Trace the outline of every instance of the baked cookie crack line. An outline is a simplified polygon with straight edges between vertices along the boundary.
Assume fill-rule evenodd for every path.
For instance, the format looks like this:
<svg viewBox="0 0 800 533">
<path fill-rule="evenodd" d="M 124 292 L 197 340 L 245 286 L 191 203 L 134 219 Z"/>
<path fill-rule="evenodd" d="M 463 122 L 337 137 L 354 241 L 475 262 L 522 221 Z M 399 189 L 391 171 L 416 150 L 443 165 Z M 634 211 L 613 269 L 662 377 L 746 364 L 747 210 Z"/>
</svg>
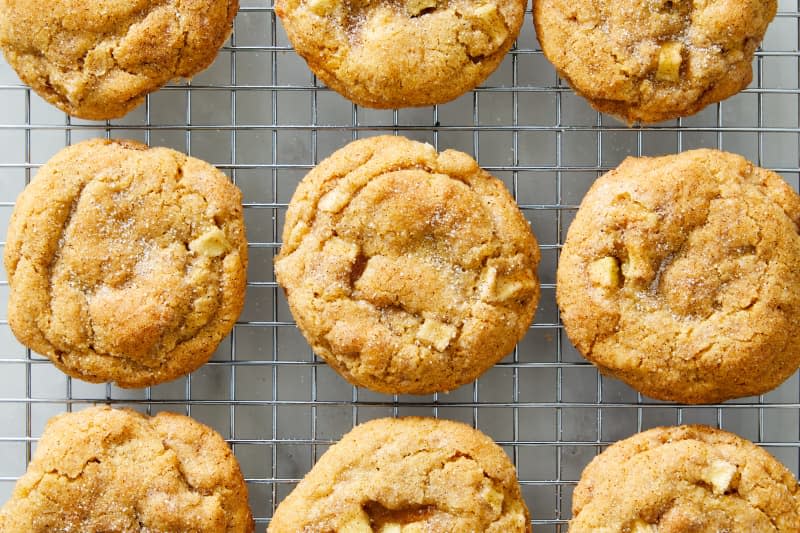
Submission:
<svg viewBox="0 0 800 533">
<path fill-rule="evenodd" d="M 765 510 L 763 505 L 759 505 L 757 495 L 755 503 L 748 495 L 741 494 L 736 486 L 731 488 L 723 494 L 717 494 L 710 482 L 703 480 L 698 480 L 693 485 L 711 493 L 719 499 L 734 499 L 741 502 L 757 512 L 767 519 L 776 531 L 779 531 L 777 521 L 777 517 L 769 513 Z M 747 464 L 736 464 L 737 470 L 743 470 Z"/>
<path fill-rule="evenodd" d="M 397 298 L 393 303 L 380 305 L 373 302 L 363 297 L 357 297 L 352 294 L 356 289 L 351 289 L 350 295 L 346 296 L 335 296 L 334 298 L 324 301 L 333 302 L 341 302 L 350 301 L 363 304 L 370 307 L 377 314 L 379 321 L 391 329 L 390 321 L 389 323 L 384 315 L 386 311 L 395 310 L 404 313 L 421 325 L 427 320 L 424 315 L 416 311 L 410 309 Z M 496 302 L 484 302 L 478 298 L 467 296 L 468 304 L 464 309 L 464 313 L 457 316 L 447 318 L 455 318 L 455 320 L 448 320 L 440 321 L 447 325 L 455 328 L 455 332 L 450 340 L 449 347 L 458 340 L 463 330 L 465 320 L 469 318 L 478 318 L 475 314 L 475 304 L 481 303 L 500 308 L 512 306 L 512 303 Z M 333 326 L 327 330 L 322 332 L 322 337 L 326 336 L 335 327 Z M 502 257 L 501 253 L 498 257 Z"/>
<path fill-rule="evenodd" d="M 681 234 L 681 240 L 674 249 L 666 253 L 658 254 L 663 256 L 659 261 L 658 268 L 654 269 L 655 274 L 645 290 L 638 290 L 628 289 L 623 293 L 626 300 L 632 305 L 644 295 L 652 298 L 663 299 L 662 288 L 662 275 L 676 260 L 685 257 L 689 246 L 691 246 L 692 236 L 698 231 L 702 230 L 708 225 L 713 203 L 716 198 L 712 198 L 702 208 L 706 214 L 702 221 L 689 227 L 685 227 Z M 633 230 L 629 228 L 623 228 L 619 239 L 624 251 L 621 255 L 612 251 L 608 254 L 620 262 L 621 266 L 620 274 L 622 289 L 626 289 L 626 281 L 628 277 L 624 272 L 624 264 L 630 260 L 627 244 L 628 240 L 627 234 Z M 647 212 L 658 215 L 658 209 L 652 210 L 626 193 L 624 198 Z M 673 311 L 674 316 L 682 315 Z"/>
<path fill-rule="evenodd" d="M 39 476 L 32 487 L 26 492 L 24 499 L 30 498 L 30 495 L 35 493 L 36 495 L 45 499 L 52 505 L 52 508 L 57 508 L 62 504 L 58 500 L 51 495 L 49 491 L 40 491 L 39 486 L 44 482 L 46 477 L 49 476 L 63 477 L 56 473 L 51 474 L 50 472 L 41 471 Z M 1 520 L 0 524 L 2 524 Z"/>
<path fill-rule="evenodd" d="M 368 518 L 370 526 L 374 532 L 375 527 L 381 527 L 381 531 L 386 530 L 385 525 L 390 524 L 406 525 L 424 520 L 441 510 L 434 504 L 421 504 L 402 506 L 398 508 L 388 508 L 379 501 L 370 499 L 361 504 L 361 508 Z"/>
<path fill-rule="evenodd" d="M 97 35 L 96 42 L 84 52 L 83 56 L 77 59 L 77 64 L 72 68 L 67 68 L 62 64 L 58 64 L 59 70 L 64 74 L 83 71 L 87 57 L 103 45 L 114 44 L 109 48 L 110 56 L 114 62 L 114 66 L 123 72 L 133 76 L 140 76 L 141 73 L 126 70 L 119 62 L 114 54 L 118 44 L 127 38 L 134 27 L 146 19 L 150 13 L 170 2 L 172 0 L 157 0 L 146 3 L 133 17 L 132 21 L 123 21 L 109 31 Z M 53 32 L 46 47 L 51 47 L 57 35 L 62 34 L 68 34 L 75 31 L 64 27 L 60 20 L 60 32 Z M 87 72 L 93 79 L 99 79 L 95 74 Z M 47 57 L 37 50 L 39 57 Z M 76 101 L 81 102 L 83 97 Z"/>
<path fill-rule="evenodd" d="M 354 169 L 335 181 L 332 179 L 326 180 L 325 184 L 334 183 L 334 185 L 325 193 L 318 196 L 315 203 L 312 204 L 314 213 L 319 211 L 332 213 L 332 215 L 339 215 L 355 200 L 370 183 L 388 174 L 409 170 L 421 170 L 431 175 L 442 175 L 452 179 L 456 179 L 451 176 L 443 173 L 437 172 L 428 165 L 423 162 L 417 162 L 419 163 L 406 165 L 398 164 L 384 168 L 377 169 L 373 172 L 360 178 L 355 184 L 355 188 L 344 192 L 348 197 L 345 202 L 337 202 L 335 206 L 331 209 L 325 209 L 319 205 L 328 195 L 337 191 L 339 183 L 346 180 L 359 168 Z M 374 154 L 361 166 L 366 166 L 373 159 L 375 154 Z M 317 217 L 312 217 L 310 221 L 312 225 Z"/>
<path fill-rule="evenodd" d="M 205 491 L 201 491 L 190 482 L 184 470 L 183 464 L 176 450 L 173 450 L 166 441 L 162 439 L 162 443 L 164 447 L 164 450 L 161 455 L 162 456 L 169 451 L 175 452 L 176 464 L 175 471 L 185 486 L 190 492 L 198 494 L 202 496 L 210 496 Z"/>
<path fill-rule="evenodd" d="M 188 161 L 186 157 L 178 153 L 172 154 L 176 164 L 176 174 L 174 178 L 177 184 L 178 199 L 187 194 L 196 194 L 201 197 L 207 210 L 210 203 L 205 193 L 200 190 L 194 190 L 186 188 L 183 183 L 185 172 L 184 168 Z M 184 343 L 198 335 L 212 323 L 221 306 L 218 301 L 213 312 L 208 313 L 207 320 L 195 328 L 195 332 L 187 331 L 182 335 L 177 336 L 174 347 L 169 352 L 174 352 Z M 163 340 L 172 332 L 180 332 L 194 314 L 192 312 L 195 308 L 198 298 L 203 295 L 198 293 L 197 288 L 192 285 L 192 295 L 189 312 L 181 314 L 181 321 L 169 330 L 165 330 L 157 345 L 163 347 Z M 219 283 L 218 291 L 222 292 L 224 288 L 224 261 L 231 253 L 238 253 L 238 249 L 231 246 L 213 259 L 211 263 L 216 278 L 215 281 Z M 197 256 L 194 260 L 187 261 L 184 267 L 183 278 L 188 277 L 191 270 L 198 266 L 198 262 L 202 257 L 202 253 L 191 249 L 192 242 L 182 242 L 186 250 Z M 213 222 L 215 227 L 225 236 L 224 223 L 220 225 L 215 216 Z M 158 368 L 163 367 L 168 361 L 164 360 L 159 363 Z M 203 238 L 202 233 L 197 239 Z M 173 209 L 178 206 L 168 206 Z"/>
<path fill-rule="evenodd" d="M 62 233 L 58 240 L 60 244 L 48 267 L 50 289 L 47 294 L 50 299 L 50 317 L 54 316 L 52 295 L 53 291 L 53 273 L 54 267 L 60 260 L 63 246 L 64 236 L 68 231 L 87 186 L 94 181 L 95 177 L 89 177 L 82 185 L 79 192 L 71 204 L 69 214 L 62 227 Z M 144 364 L 125 355 L 95 351 L 96 333 L 92 318 L 92 313 L 87 313 L 89 324 L 88 330 L 89 338 L 87 342 L 88 352 L 103 357 L 108 357 L 123 361 L 128 365 L 142 371 L 157 371 L 165 366 L 169 361 L 161 360 L 154 365 Z M 181 321 L 172 328 L 161 333 L 161 337 L 153 346 L 163 346 L 164 339 L 168 337 L 170 333 L 180 331 L 186 324 L 190 317 L 191 313 L 182 313 L 180 317 Z M 176 164 L 177 172 L 173 178 L 179 183 L 183 177 L 186 158 L 180 157 L 173 157 Z M 222 263 L 224 259 L 231 251 L 226 251 L 220 261 L 214 261 L 216 276 L 218 280 L 222 278 Z M 207 198 L 201 191 L 191 191 L 180 186 L 177 190 L 178 196 L 195 192 L 201 196 L 207 206 L 209 202 Z M 178 337 L 172 351 L 179 348 L 182 343 L 194 337 L 193 333 L 189 332 Z M 86 302 L 90 300 L 90 292 L 96 292 L 97 286 L 90 291 L 80 290 Z M 56 349 L 59 360 L 63 360 L 59 353 L 64 355 L 69 352 L 78 353 L 74 349 L 66 350 Z M 168 209 L 174 209 L 178 207 L 175 203 L 164 203 L 161 208 Z M 165 182 L 161 181 L 159 190 L 155 194 L 161 195 L 164 191 Z M 202 331 L 211 322 L 207 319 L 196 331 Z M 55 347 L 49 337 L 40 329 L 42 335 L 54 349 Z M 187 262 L 184 268 L 184 273 L 194 265 L 196 262 Z M 213 319 L 215 314 L 211 313 L 209 318 Z M 131 285 L 130 279 L 125 285 Z M 92 374 L 83 373 L 88 376 Z"/>
<path fill-rule="evenodd" d="M 49 327 L 52 323 L 52 317 L 56 315 L 53 306 L 53 300 L 54 286 L 53 273 L 54 267 L 60 259 L 64 244 L 64 238 L 77 210 L 78 204 L 90 180 L 82 180 L 80 187 L 71 204 L 69 212 L 63 223 L 59 224 L 60 232 L 57 239 L 57 245 L 55 251 L 52 255 L 48 264 L 46 265 L 48 289 L 46 292 L 48 315 L 37 319 L 32 321 L 32 325 L 39 331 L 42 339 L 46 341 L 51 351 L 60 359 L 59 353 L 65 353 L 65 351 L 55 347 L 49 335 Z M 48 327 L 48 331 L 44 331 L 40 326 L 40 319 L 45 318 Z"/>
<path fill-rule="evenodd" d="M 60 471 L 56 466 L 47 470 L 43 470 L 39 471 L 39 475 L 34 483 L 27 490 L 26 497 L 30 497 L 31 494 L 35 493 L 47 499 L 55 504 L 59 503 L 50 496 L 47 491 L 43 492 L 39 492 L 39 487 L 47 476 L 62 478 L 70 482 L 78 481 L 84 474 L 87 465 L 92 464 L 101 464 L 102 462 L 99 458 L 94 457 L 85 461 L 80 470 L 74 476 Z"/>
<path fill-rule="evenodd" d="M 86 470 L 87 466 L 91 464 L 95 464 L 99 465 L 103 462 L 97 457 L 91 457 L 85 461 L 79 471 L 75 475 L 71 475 L 68 473 L 60 471 L 58 468 L 52 468 L 44 472 L 45 475 L 54 475 L 65 478 L 71 481 L 76 480 L 83 476 Z"/>
<path fill-rule="evenodd" d="M 430 478 L 434 471 L 442 471 L 447 465 L 463 459 L 469 461 L 482 475 L 482 479 L 487 481 L 491 485 L 491 489 L 502 494 L 505 505 L 508 494 L 502 481 L 491 476 L 483 467 L 479 461 L 468 452 L 457 450 L 438 465 L 434 465 L 426 474 L 426 478 Z M 434 504 L 437 509 L 449 514 L 456 514 L 459 512 L 446 505 L 446 502 L 442 502 L 443 505 Z M 500 514 L 497 519 L 489 523 L 494 523 L 502 519 L 504 515 L 501 508 Z M 477 518 L 477 509 L 472 509 L 473 513 Z"/>
<path fill-rule="evenodd" d="M 449 174 L 440 170 L 423 161 L 407 164 L 398 164 L 384 168 L 377 169 L 366 176 L 362 176 L 354 189 L 346 192 L 349 196 L 344 203 L 337 204 L 332 215 L 340 215 L 362 192 L 372 181 L 386 174 L 407 170 L 421 170 L 432 176 L 440 175 L 464 184 L 472 191 L 473 185 L 468 178 Z M 310 229 L 294 247 L 287 249 L 285 256 L 293 253 L 304 239 L 313 234 L 312 230 L 317 221 L 318 213 L 327 211 L 319 206 L 320 202 L 328 195 L 336 191 L 341 182 L 348 179 L 353 173 L 366 166 L 375 158 L 377 150 L 373 150 L 366 159 L 361 159 L 355 162 L 352 169 L 342 174 L 336 174 L 319 184 L 319 191 L 326 191 L 311 198 L 311 207 L 306 210 L 311 214 L 303 219 L 298 219 L 292 227 L 296 227 L 300 223 L 305 222 Z M 441 154 L 437 154 L 436 162 Z"/>
<path fill-rule="evenodd" d="M 311 215 L 304 219 L 298 219 L 293 226 L 294 227 L 301 223 L 305 222 L 309 229 L 307 232 L 293 248 L 287 249 L 286 254 L 283 254 L 283 249 L 281 249 L 282 255 L 287 256 L 297 250 L 305 239 L 312 234 L 319 213 L 323 212 L 319 207 L 319 203 L 325 195 L 336 189 L 337 184 L 345 179 L 360 167 L 369 163 L 376 155 L 374 151 L 363 161 L 359 161 L 357 165 L 351 170 L 343 174 L 335 174 L 323 182 L 318 184 L 320 191 L 325 190 L 326 185 L 333 184 L 325 193 L 316 195 L 311 198 L 305 198 L 311 200 L 311 207 L 306 209 Z M 356 194 L 372 180 L 372 175 L 366 181 L 354 194 Z M 313 191 L 310 196 L 318 191 Z"/>
<path fill-rule="evenodd" d="M 463 459 L 467 460 L 477 469 L 481 471 L 482 477 L 490 483 L 495 491 L 502 492 L 504 499 L 508 496 L 501 480 L 493 478 L 472 455 L 467 452 L 456 450 L 449 455 L 426 468 L 423 474 L 428 481 L 427 485 L 423 487 L 424 493 L 422 501 L 431 503 L 411 504 L 388 507 L 379 499 L 368 498 L 360 503 L 360 507 L 369 517 L 372 523 L 392 522 L 397 521 L 405 523 L 410 522 L 401 520 L 392 520 L 393 515 L 403 515 L 413 513 L 425 514 L 429 515 L 438 512 L 449 514 L 458 514 L 464 511 L 451 508 L 445 503 L 427 495 L 427 487 L 435 484 L 430 481 L 430 476 L 445 469 L 450 464 Z M 422 448 L 412 452 L 406 453 L 396 461 L 400 463 L 422 455 L 435 453 L 437 449 Z M 492 523 L 503 518 L 503 512 L 500 516 Z M 417 516 L 416 519 L 424 519 L 424 516 Z"/>
<path fill-rule="evenodd" d="M 188 43 L 189 31 L 185 26 L 185 18 L 178 16 L 178 27 L 182 34 L 182 46 L 179 47 L 177 56 L 173 68 L 173 75 L 176 76 L 180 74 L 183 58 L 187 48 Z M 178 14 L 181 12 L 181 8 L 182 0 L 176 0 L 175 13 Z"/>
</svg>

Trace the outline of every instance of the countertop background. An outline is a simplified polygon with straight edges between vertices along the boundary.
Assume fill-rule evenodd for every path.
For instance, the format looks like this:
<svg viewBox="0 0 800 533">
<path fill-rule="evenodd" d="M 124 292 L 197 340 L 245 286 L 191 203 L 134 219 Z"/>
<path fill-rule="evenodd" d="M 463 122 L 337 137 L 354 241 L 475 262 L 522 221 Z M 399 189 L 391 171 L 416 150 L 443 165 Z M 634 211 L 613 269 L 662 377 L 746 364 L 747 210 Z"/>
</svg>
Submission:
<svg viewBox="0 0 800 533">
<path fill-rule="evenodd" d="M 582 196 L 594 180 L 629 155 L 658 155 L 699 147 L 716 147 L 742 154 L 762 166 L 776 169 L 797 189 L 800 172 L 800 130 L 798 122 L 800 38 L 797 0 L 779 0 L 779 11 L 754 62 L 754 80 L 749 89 L 690 118 L 634 129 L 593 111 L 559 79 L 538 48 L 529 9 L 520 39 L 496 73 L 481 87 L 446 105 L 385 112 L 358 108 L 321 85 L 292 50 L 268 0 L 243 0 L 233 35 L 212 67 L 188 83 L 176 83 L 149 96 L 147 103 L 121 120 L 97 123 L 69 118 L 25 87 L 5 62 L 0 61 L 0 239 L 4 233 L 16 197 L 43 162 L 64 146 L 91 137 L 132 138 L 190 153 L 222 168 L 244 192 L 250 259 L 247 305 L 232 335 L 221 344 L 212 361 L 190 376 L 151 389 L 127 390 L 68 379 L 45 359 L 25 349 L 14 338 L 5 320 L 8 288 L 3 271 L 0 286 L 0 501 L 6 501 L 17 478 L 23 473 L 49 416 L 99 403 L 130 406 L 149 413 L 171 410 L 188 414 L 214 427 L 231 443 L 248 481 L 251 507 L 262 532 L 277 505 L 327 448 L 356 423 L 377 417 L 415 414 L 463 420 L 495 438 L 514 460 L 537 533 L 564 531 L 571 514 L 571 492 L 583 468 L 605 445 L 657 424 L 704 423 L 728 429 L 763 445 L 797 475 L 800 457 L 800 382 L 797 374 L 772 393 L 719 405 L 679 406 L 646 399 L 616 380 L 604 378 L 578 355 L 562 331 L 554 296 L 554 281 L 560 246 Z M 277 253 L 287 203 L 299 179 L 316 163 L 354 138 L 393 133 L 468 152 L 510 187 L 541 244 L 542 299 L 533 326 L 515 351 L 476 382 L 451 393 L 420 397 L 382 395 L 351 387 L 314 356 L 295 326 L 272 272 L 272 257 Z"/>
</svg>

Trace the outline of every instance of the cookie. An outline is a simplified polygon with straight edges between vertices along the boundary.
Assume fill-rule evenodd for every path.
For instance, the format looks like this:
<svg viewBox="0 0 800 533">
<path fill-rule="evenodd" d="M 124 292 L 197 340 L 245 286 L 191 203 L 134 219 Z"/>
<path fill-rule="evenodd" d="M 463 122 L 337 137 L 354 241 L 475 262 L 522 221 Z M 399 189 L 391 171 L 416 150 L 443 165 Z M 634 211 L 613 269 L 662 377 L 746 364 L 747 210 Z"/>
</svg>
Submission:
<svg viewBox="0 0 800 533">
<path fill-rule="evenodd" d="M 387 418 L 375 420 L 357 426 L 324 454 L 312 469 L 276 510 L 267 533 L 295 533 L 299 531 L 336 531 L 340 533 L 436 533 L 478 531 L 489 533 L 526 533 L 531 531 L 528 511 L 521 495 L 514 467 L 500 447 L 484 434 L 462 423 L 429 418 L 410 417 L 395 419 Z"/>
<path fill-rule="evenodd" d="M 526 0 L 403 0 L 398 2 L 355 0 L 275 0 L 275 11 L 280 17 L 288 37 L 298 54 L 305 59 L 312 71 L 331 88 L 357 104 L 374 108 L 393 108 L 430 105 L 448 102 L 477 86 L 497 68 L 519 33 L 524 17 Z"/>
<path fill-rule="evenodd" d="M 614 115 L 629 123 L 638 122 L 651 123 L 694 114 L 708 105 L 730 97 L 746 87 L 752 80 L 752 58 L 777 10 L 777 0 L 597 0 L 592 2 L 567 0 L 533 0 L 534 21 L 542 50 L 564 79 L 597 110 Z"/>
<path fill-rule="evenodd" d="M 63 149 L 44 165 L 18 199 L 10 221 L 4 257 L 10 288 L 7 320 L 19 341 L 46 357 L 67 374 L 91 382 L 114 382 L 123 387 L 143 387 L 170 380 L 196 369 L 208 360 L 221 340 L 230 332 L 241 310 L 245 293 L 247 253 L 240 192 L 223 174 L 209 164 L 165 148 L 150 148 L 138 142 L 94 139 Z"/>
<path fill-rule="evenodd" d="M 350 382 L 379 392 L 421 394 L 451 390 L 471 381 L 509 353 L 531 323 L 540 294 L 536 271 L 540 253 L 528 224 L 502 182 L 485 172 L 466 154 L 448 149 L 439 155 L 432 146 L 399 137 L 384 136 L 355 141 L 323 161 L 301 181 L 289 205 L 283 233 L 283 245 L 275 261 L 276 280 L 284 288 L 295 321 L 315 351 Z"/>
<path fill-rule="evenodd" d="M 655 533 L 710 532 L 787 533 L 800 531 L 800 488 L 791 473 L 767 452 L 750 442 L 731 433 L 705 426 L 660 427 L 640 433 L 613 445 L 598 456 L 586 467 L 573 494 L 573 516 L 569 528 L 569 533 Z"/>
<path fill-rule="evenodd" d="M 233 19 L 238 9 L 238 0 L 0 0 L 0 45 L 7 60 L 24 82 L 29 85 L 42 97 L 68 114 L 85 119 L 108 119 L 121 117 L 142 103 L 147 94 L 156 90 L 174 78 L 189 78 L 208 67 L 231 32 Z"/>
<path fill-rule="evenodd" d="M 597 180 L 585 197 L 564 243 L 557 273 L 557 298 L 566 333 L 581 353 L 605 373 L 617 377 L 650 397 L 687 403 L 709 403 L 767 392 L 788 378 L 800 365 L 800 276 L 800 197 L 776 173 L 757 167 L 737 155 L 714 150 L 696 150 L 677 155 L 654 158 L 627 158 L 620 166 Z"/>
<path fill-rule="evenodd" d="M 249 511 L 247 488 L 237 461 L 220 435 L 210 428 L 186 416 L 163 412 L 154 417 L 145 416 L 129 409 L 117 410 L 104 406 L 59 415 L 49 420 L 25 475 L 17 482 L 10 500 L 0 510 L 0 529 L 5 533 L 96 532 L 190 532 L 249 533 L 254 531 L 252 516 Z"/>
</svg>

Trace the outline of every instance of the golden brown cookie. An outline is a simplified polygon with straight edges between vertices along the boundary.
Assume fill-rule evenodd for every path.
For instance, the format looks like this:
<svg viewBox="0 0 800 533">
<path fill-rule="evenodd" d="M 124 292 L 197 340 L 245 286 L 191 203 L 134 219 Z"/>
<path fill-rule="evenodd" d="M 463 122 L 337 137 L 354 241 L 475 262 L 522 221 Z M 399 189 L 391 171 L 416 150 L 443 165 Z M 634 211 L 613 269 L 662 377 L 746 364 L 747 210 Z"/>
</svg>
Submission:
<svg viewBox="0 0 800 533">
<path fill-rule="evenodd" d="M 714 150 L 696 150 L 673 156 L 627 159 L 617 168 L 597 180 L 585 197 L 567 235 L 557 273 L 557 298 L 566 332 L 579 351 L 605 373 L 616 376 L 644 394 L 660 399 L 691 403 L 705 403 L 764 393 L 787 379 L 800 365 L 800 223 L 800 197 L 776 173 L 756 167 L 740 156 Z"/>
<path fill-rule="evenodd" d="M 752 79 L 751 60 L 777 10 L 777 0 L 599 0 L 591 1 L 557 0 L 533 0 L 534 21 L 542 50 L 564 79 L 597 110 L 615 115 L 628 122 L 656 122 L 694 114 L 709 104 L 723 100 L 745 88 Z"/>
<path fill-rule="evenodd" d="M 539 259 L 538 246 L 529 226 L 503 184 L 480 168 L 470 156 L 450 149 L 438 155 L 432 146 L 399 137 L 384 136 L 352 142 L 318 165 L 302 181 L 293 196 L 286 217 L 281 250 L 275 261 L 276 278 L 285 291 L 297 324 L 316 352 L 351 383 L 381 392 L 420 394 L 451 390 L 474 379 L 510 352 L 531 323 L 540 293 L 536 270 Z"/>
<path fill-rule="evenodd" d="M 170 380 L 192 371 L 206 362 L 234 325 L 243 305 L 246 280 L 247 244 L 244 230 L 240 192 L 222 173 L 209 164 L 165 148 L 150 148 L 137 142 L 94 139 L 64 149 L 45 164 L 18 199 L 9 226 L 4 258 L 11 290 L 8 311 L 10 326 L 19 340 L 37 352 L 46 355 L 66 374 L 91 382 L 116 381 L 121 387 L 142 387 Z"/>
<path fill-rule="evenodd" d="M 800 488 L 791 473 L 767 452 L 750 442 L 728 432 L 700 425 L 696 426 L 660 427 L 646 431 L 614 444 L 593 460 L 585 469 L 573 494 L 573 516 L 569 529 L 569 533 L 681 533 L 690 532 L 795 533 L 800 530 Z"/>
<path fill-rule="evenodd" d="M 462 423 L 429 418 L 410 417 L 395 419 L 387 418 L 375 420 L 357 426 L 327 451 L 294 490 L 278 507 L 268 528 L 269 533 L 323 532 L 354 533 L 448 533 L 452 532 L 525 533 L 531 531 L 528 511 L 521 495 L 514 467 L 500 447 L 484 434 Z"/>
<path fill-rule="evenodd" d="M 391 108 L 432 105 L 452 100 L 484 81 L 498 66 L 518 35 L 524 18 L 526 0 L 403 0 L 398 2 L 357 0 L 276 0 L 275 9 L 297 53 L 304 58 L 313 72 L 330 87 L 359 105 L 376 108 Z"/>
<path fill-rule="evenodd" d="M 238 0 L 0 0 L 0 45 L 6 58 L 22 80 L 49 102 L 71 115 L 87 119 L 107 119 L 121 117 L 144 101 L 145 96 L 177 77 L 189 78 L 208 67 L 231 32 L 233 19 L 238 9 Z"/>
<path fill-rule="evenodd" d="M 18 481 L 10 500 L 0 510 L 0 531 L 7 533 L 101 532 L 126 533 L 140 532 L 159 533 L 190 532 L 225 533 L 249 533 L 255 530 L 248 505 L 247 488 L 237 461 L 220 435 L 210 428 L 186 416 L 163 412 L 154 417 L 148 417 L 128 409 L 117 410 L 104 406 L 56 416 L 48 422 L 26 474 Z"/>
</svg>

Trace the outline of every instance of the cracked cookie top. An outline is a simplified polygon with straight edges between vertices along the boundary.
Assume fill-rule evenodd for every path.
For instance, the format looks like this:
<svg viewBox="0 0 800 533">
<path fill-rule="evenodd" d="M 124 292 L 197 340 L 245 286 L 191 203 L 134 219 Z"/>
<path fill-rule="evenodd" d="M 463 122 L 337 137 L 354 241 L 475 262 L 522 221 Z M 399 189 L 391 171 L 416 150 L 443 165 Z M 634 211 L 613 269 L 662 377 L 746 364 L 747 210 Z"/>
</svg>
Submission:
<svg viewBox="0 0 800 533">
<path fill-rule="evenodd" d="M 295 533 L 299 531 L 311 531 L 323 533 L 403 533 L 479 531 L 489 533 L 530 533 L 529 513 L 522 498 L 513 465 L 500 447 L 484 434 L 462 423 L 429 418 L 409 417 L 396 419 L 378 419 L 357 426 L 326 452 L 290 495 L 279 505 L 269 526 L 268 533 Z"/>
<path fill-rule="evenodd" d="M 716 532 L 790 533 L 800 531 L 800 488 L 792 474 L 771 455 L 754 444 L 731 433 L 704 426 L 656 427 L 614 444 L 594 459 L 585 469 L 573 495 L 573 516 L 569 529 L 570 533 L 681 533 L 689 531 Z"/>
<path fill-rule="evenodd" d="M 221 172 L 209 164 L 165 148 L 153 148 L 131 141 L 111 141 L 94 139 L 64 149 L 43 166 L 18 199 L 9 226 L 4 258 L 10 286 L 8 317 L 11 328 L 19 340 L 37 352 L 46 355 L 67 374 L 91 382 L 116 381 L 121 387 L 142 387 L 170 380 L 193 370 L 206 362 L 224 336 L 230 332 L 242 308 L 246 281 L 247 252 L 240 192 Z"/>
<path fill-rule="evenodd" d="M 563 245 L 557 276 L 557 298 L 566 332 L 579 351 L 602 370 L 625 381 L 640 392 L 659 399 L 691 403 L 707 403 L 768 392 L 789 377 L 800 366 L 800 264 L 800 197 L 775 173 L 755 166 L 739 156 L 714 150 L 696 150 L 673 156 L 627 159 L 617 168 L 597 180 L 585 197 Z"/>
<path fill-rule="evenodd" d="M 438 155 L 432 146 L 399 137 L 384 136 L 352 142 L 318 165 L 301 181 L 288 208 L 281 250 L 275 261 L 276 279 L 285 290 L 295 320 L 315 351 L 352 383 L 382 392 L 423 394 L 451 390 L 474 379 L 510 352 L 529 327 L 540 295 L 536 270 L 540 254 L 531 229 L 502 182 L 482 170 L 470 156 L 450 149 Z"/>
<path fill-rule="evenodd" d="M 9 501 L 0 510 L 0 529 L 5 533 L 97 532 L 134 533 L 144 532 L 159 533 L 181 532 L 252 533 L 254 528 L 248 505 L 247 488 L 237 461 L 220 435 L 210 428 L 186 416 L 164 412 L 150 418 L 129 409 L 113 409 L 103 406 L 56 416 L 49 420 L 25 475 L 20 478 Z"/>
<path fill-rule="evenodd" d="M 275 8 L 295 49 L 306 61 L 313 72 L 330 87 L 359 105 L 376 108 L 392 108 L 431 105 L 452 100 L 481 83 L 495 70 L 518 35 L 524 18 L 526 0 L 376 0 L 276 0 Z"/>
<path fill-rule="evenodd" d="M 564 0 L 534 0 L 534 20 L 542 50 L 564 79 L 597 110 L 615 115 L 628 122 L 656 122 L 694 114 L 709 104 L 725 99 L 745 88 L 752 79 L 751 63 L 753 55 L 777 9 L 777 0 L 606 0 L 584 1 Z"/>
<path fill-rule="evenodd" d="M 99 120 L 121 117 L 144 101 L 145 96 L 175 78 L 189 78 L 209 66 L 231 31 L 233 19 L 238 9 L 238 0 L 0 0 L 0 44 L 8 61 L 23 81 L 28 84 L 41 96 L 68 114 L 82 118 Z"/>
</svg>

